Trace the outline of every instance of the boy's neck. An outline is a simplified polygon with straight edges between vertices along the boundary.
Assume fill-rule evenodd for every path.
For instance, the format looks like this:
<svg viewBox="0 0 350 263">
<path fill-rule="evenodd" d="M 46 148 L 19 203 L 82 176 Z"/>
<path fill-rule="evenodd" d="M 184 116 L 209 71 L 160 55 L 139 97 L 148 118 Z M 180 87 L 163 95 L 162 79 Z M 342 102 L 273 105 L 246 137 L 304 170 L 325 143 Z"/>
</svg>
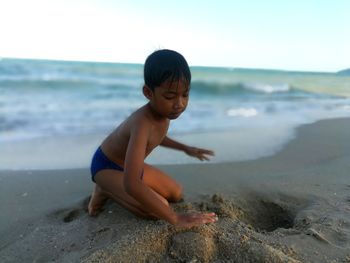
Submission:
<svg viewBox="0 0 350 263">
<path fill-rule="evenodd" d="M 155 121 L 160 122 L 170 121 L 168 119 L 168 118 L 161 116 L 158 112 L 154 110 L 150 104 L 151 103 L 147 103 L 145 106 L 146 108 L 150 113 Z"/>
</svg>

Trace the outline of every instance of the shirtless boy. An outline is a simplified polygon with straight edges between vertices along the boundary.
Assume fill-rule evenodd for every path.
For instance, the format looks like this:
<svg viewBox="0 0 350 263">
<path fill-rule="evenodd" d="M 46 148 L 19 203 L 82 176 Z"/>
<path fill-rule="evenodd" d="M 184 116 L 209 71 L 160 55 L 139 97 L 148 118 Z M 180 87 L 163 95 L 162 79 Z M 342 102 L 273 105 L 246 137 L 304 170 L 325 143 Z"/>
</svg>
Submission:
<svg viewBox="0 0 350 263">
<path fill-rule="evenodd" d="M 94 155 L 91 166 L 92 179 L 96 184 L 88 206 L 88 211 L 91 216 L 97 215 L 106 200 L 111 198 L 130 211 L 141 217 L 165 220 L 174 226 L 189 227 L 217 221 L 217 216 L 213 213 L 176 214 L 169 206 L 169 202 L 178 202 L 182 197 L 182 189 L 180 185 L 166 174 L 153 166 L 144 163 L 144 159 L 151 153 L 154 148 L 160 145 L 182 151 L 201 160 L 208 160 L 208 155 L 213 155 L 212 151 L 189 146 L 180 143 L 166 136 L 170 121 L 179 117 L 186 109 L 189 98 L 191 75 L 187 62 L 181 54 L 171 50 L 158 50 L 151 54 L 147 59 L 144 66 L 144 75 L 145 83 L 143 87 L 143 94 L 150 101 L 134 112 L 105 139 Z"/>
</svg>

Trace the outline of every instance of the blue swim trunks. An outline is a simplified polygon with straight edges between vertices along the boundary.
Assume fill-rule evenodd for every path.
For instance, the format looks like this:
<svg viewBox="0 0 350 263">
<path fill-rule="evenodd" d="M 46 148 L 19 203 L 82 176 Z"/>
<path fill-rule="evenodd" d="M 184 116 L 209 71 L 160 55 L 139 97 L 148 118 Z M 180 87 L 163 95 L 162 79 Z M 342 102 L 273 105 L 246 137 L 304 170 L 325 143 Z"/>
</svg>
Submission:
<svg viewBox="0 0 350 263">
<path fill-rule="evenodd" d="M 91 171 L 92 181 L 95 182 L 95 177 L 97 173 L 98 172 L 105 169 L 111 169 L 120 171 L 124 171 L 124 168 L 121 166 L 110 160 L 103 152 L 101 148 L 102 147 L 98 147 L 92 159 L 90 171 Z M 143 171 L 141 175 L 141 181 L 143 178 Z"/>
</svg>

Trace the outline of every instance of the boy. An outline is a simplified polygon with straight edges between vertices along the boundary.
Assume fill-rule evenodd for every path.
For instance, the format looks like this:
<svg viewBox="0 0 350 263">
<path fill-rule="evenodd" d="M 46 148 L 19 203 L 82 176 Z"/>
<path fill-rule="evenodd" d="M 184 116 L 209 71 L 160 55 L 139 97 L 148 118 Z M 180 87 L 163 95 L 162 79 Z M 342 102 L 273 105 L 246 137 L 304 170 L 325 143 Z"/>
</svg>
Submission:
<svg viewBox="0 0 350 263">
<path fill-rule="evenodd" d="M 156 168 L 144 163 L 144 159 L 149 155 L 154 148 L 160 145 L 183 151 L 189 155 L 202 160 L 208 160 L 207 155 L 213 155 L 212 151 L 188 146 L 175 141 L 166 136 L 170 121 L 179 117 L 186 108 L 188 104 L 191 75 L 187 62 L 181 54 L 170 50 L 158 50 L 151 54 L 147 59 L 144 66 L 144 74 L 145 84 L 143 88 L 143 94 L 150 101 L 132 114 L 111 133 L 103 142 L 94 155 L 91 166 L 92 179 L 96 184 L 88 206 L 89 215 L 95 216 L 107 198 L 111 198 L 130 211 L 141 217 L 157 219 L 163 219 L 176 226 L 187 227 L 218 221 L 216 215 L 212 213 L 176 214 L 170 207 L 168 201 L 177 203 L 182 197 L 182 190 L 180 185 L 166 174 Z"/>
</svg>

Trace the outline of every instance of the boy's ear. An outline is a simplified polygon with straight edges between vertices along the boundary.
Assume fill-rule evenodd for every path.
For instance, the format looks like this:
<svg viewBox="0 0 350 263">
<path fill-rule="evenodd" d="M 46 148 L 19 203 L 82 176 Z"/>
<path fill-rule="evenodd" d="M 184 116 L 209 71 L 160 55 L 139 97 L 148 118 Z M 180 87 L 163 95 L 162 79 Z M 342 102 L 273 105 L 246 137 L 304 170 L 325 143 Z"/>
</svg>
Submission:
<svg viewBox="0 0 350 263">
<path fill-rule="evenodd" d="M 146 85 L 144 85 L 143 88 L 143 92 L 144 96 L 148 99 L 151 99 L 153 96 L 153 91 Z"/>
</svg>

